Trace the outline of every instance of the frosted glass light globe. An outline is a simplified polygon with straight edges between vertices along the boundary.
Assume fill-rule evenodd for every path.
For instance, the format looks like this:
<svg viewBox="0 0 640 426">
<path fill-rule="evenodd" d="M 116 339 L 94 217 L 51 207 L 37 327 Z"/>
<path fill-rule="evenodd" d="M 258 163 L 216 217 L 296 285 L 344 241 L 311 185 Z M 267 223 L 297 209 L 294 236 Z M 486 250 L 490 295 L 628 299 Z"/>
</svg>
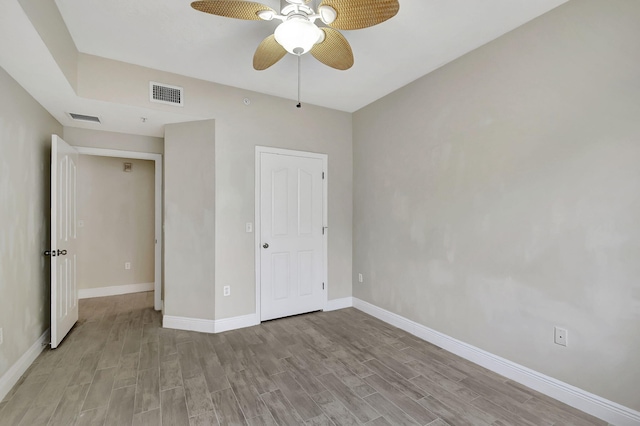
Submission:
<svg viewBox="0 0 640 426">
<path fill-rule="evenodd" d="M 324 33 L 314 23 L 304 18 L 293 17 L 288 20 L 280 24 L 276 29 L 274 33 L 276 41 L 290 53 L 296 55 L 301 55 L 308 52 L 314 45 L 322 40 Z"/>
</svg>

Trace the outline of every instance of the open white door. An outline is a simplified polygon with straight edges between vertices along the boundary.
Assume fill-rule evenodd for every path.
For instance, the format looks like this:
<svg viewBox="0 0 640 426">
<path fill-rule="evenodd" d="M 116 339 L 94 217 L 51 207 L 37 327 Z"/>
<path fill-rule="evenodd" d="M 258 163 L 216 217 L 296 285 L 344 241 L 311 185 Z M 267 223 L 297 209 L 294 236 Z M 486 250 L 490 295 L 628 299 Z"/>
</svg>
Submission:
<svg viewBox="0 0 640 426">
<path fill-rule="evenodd" d="M 78 320 L 78 297 L 76 271 L 76 242 L 77 238 L 76 195 L 78 152 L 56 135 L 52 135 L 51 194 L 51 347 L 56 348 Z"/>
<path fill-rule="evenodd" d="M 261 152 L 260 157 L 260 233 L 261 240 L 260 257 L 260 317 L 261 321 L 282 317 L 324 309 L 325 300 L 324 277 L 325 276 L 323 249 L 324 240 L 323 215 L 323 159 Z"/>
</svg>

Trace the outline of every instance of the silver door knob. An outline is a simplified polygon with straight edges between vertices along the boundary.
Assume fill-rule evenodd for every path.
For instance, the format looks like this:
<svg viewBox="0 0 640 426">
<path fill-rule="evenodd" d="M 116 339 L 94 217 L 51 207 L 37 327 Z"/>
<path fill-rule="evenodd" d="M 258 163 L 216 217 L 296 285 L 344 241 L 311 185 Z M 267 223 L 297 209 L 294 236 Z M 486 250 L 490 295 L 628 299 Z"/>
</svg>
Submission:
<svg viewBox="0 0 640 426">
<path fill-rule="evenodd" d="M 263 246 L 263 248 L 267 249 L 269 246 L 269 244 L 268 243 L 264 243 Z"/>
</svg>

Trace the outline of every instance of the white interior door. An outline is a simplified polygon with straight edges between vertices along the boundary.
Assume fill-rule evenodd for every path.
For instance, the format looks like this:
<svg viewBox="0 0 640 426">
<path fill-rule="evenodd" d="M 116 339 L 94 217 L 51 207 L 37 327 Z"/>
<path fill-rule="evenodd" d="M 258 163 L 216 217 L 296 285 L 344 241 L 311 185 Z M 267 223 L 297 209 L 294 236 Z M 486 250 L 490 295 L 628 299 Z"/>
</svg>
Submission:
<svg viewBox="0 0 640 426">
<path fill-rule="evenodd" d="M 325 297 L 324 283 L 323 234 L 323 160 L 319 158 L 300 157 L 261 152 L 260 157 L 260 275 L 260 315 L 262 321 L 323 309 Z"/>
<path fill-rule="evenodd" d="M 53 134 L 52 139 L 51 190 L 51 347 L 56 348 L 78 320 L 78 297 L 76 271 L 76 242 L 77 238 L 76 197 L 76 191 L 78 156 L 77 150 L 69 145 L 57 136 Z"/>
</svg>

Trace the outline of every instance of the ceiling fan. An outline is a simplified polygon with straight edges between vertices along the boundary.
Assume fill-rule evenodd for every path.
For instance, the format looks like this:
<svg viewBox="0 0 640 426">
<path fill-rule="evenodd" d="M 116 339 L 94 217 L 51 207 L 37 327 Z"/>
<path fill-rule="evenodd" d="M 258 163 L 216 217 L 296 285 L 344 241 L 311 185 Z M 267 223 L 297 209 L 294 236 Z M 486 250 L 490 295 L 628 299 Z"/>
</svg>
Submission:
<svg viewBox="0 0 640 426">
<path fill-rule="evenodd" d="M 385 21 L 396 15 L 399 9 L 398 0 L 321 0 L 316 12 L 309 4 L 312 0 L 286 0 L 287 4 L 279 14 L 271 8 L 260 3 L 242 0 L 203 0 L 191 2 L 191 6 L 196 10 L 220 16 L 249 20 L 262 20 L 269 21 L 276 19 L 282 21 L 275 30 L 274 34 L 267 37 L 259 45 L 253 57 L 253 65 L 256 70 L 265 70 L 276 63 L 288 53 L 299 56 L 309 52 L 319 61 L 335 69 L 344 70 L 350 69 L 354 62 L 351 46 L 345 38 L 338 30 L 354 30 L 370 27 Z M 327 26 L 319 27 L 314 23 L 318 19 Z"/>
</svg>

